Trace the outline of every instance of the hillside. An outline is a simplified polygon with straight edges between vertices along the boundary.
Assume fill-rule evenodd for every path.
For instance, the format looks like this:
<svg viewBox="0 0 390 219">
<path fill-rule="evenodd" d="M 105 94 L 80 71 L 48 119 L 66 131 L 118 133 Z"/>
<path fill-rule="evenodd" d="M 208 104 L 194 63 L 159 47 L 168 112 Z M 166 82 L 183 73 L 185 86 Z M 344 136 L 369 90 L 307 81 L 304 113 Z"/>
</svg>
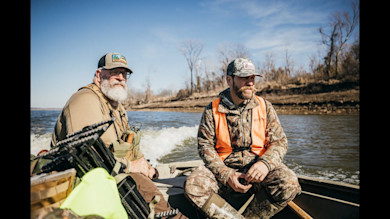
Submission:
<svg viewBox="0 0 390 219">
<path fill-rule="evenodd" d="M 345 81 L 332 80 L 328 81 L 322 81 L 310 82 L 299 84 L 280 85 L 276 84 L 265 84 L 255 93 L 263 97 L 272 103 L 278 114 L 339 114 L 358 115 L 360 111 L 360 106 L 359 89 L 360 91 L 359 81 Z M 218 96 L 221 90 L 207 93 L 196 93 L 187 98 L 183 98 L 178 100 L 174 98 L 168 98 L 156 100 L 146 104 L 134 105 L 127 110 L 160 111 L 174 111 L 197 112 L 202 112 L 205 106 Z"/>
</svg>

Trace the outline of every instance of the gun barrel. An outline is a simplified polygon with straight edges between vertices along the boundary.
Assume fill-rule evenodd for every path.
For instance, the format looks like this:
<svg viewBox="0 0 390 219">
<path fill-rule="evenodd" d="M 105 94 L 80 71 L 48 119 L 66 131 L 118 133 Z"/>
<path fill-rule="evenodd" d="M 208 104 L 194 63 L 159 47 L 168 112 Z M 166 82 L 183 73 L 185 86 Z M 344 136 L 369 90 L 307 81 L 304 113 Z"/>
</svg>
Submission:
<svg viewBox="0 0 390 219">
<path fill-rule="evenodd" d="M 115 117 L 111 117 L 110 119 L 97 123 L 84 127 L 82 130 L 66 135 L 66 138 L 69 138 L 75 136 L 79 134 L 96 128 L 103 125 L 107 124 L 111 125 L 115 120 L 116 119 Z"/>
</svg>

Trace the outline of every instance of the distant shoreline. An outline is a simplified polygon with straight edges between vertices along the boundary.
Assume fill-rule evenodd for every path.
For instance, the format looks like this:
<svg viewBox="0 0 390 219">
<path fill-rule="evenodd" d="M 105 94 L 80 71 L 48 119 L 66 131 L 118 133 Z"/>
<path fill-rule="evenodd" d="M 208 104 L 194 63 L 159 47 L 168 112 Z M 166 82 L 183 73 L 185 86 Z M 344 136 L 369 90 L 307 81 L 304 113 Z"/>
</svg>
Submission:
<svg viewBox="0 0 390 219">
<path fill-rule="evenodd" d="M 30 110 L 33 111 L 60 111 L 63 109 L 61 108 L 43 108 L 35 107 L 31 107 Z"/>
<path fill-rule="evenodd" d="M 270 85 L 256 92 L 256 95 L 260 96 L 272 103 L 273 106 L 278 114 L 294 114 L 305 115 L 309 114 L 348 115 L 360 115 L 360 100 L 359 95 L 360 87 L 358 81 L 321 81 L 297 85 L 298 84 L 280 85 Z M 157 100 L 139 104 L 128 106 L 126 110 L 145 111 L 172 111 L 195 112 L 202 112 L 206 106 L 218 96 L 217 92 L 198 94 L 179 99 Z"/>
<path fill-rule="evenodd" d="M 326 104 L 318 105 L 314 104 L 313 106 L 309 105 L 300 106 L 298 103 L 297 105 L 287 106 L 273 105 L 274 109 L 276 110 L 277 114 L 284 115 L 294 114 L 297 115 L 360 115 L 360 108 L 358 104 L 352 106 L 348 105 L 339 106 L 332 104 Z M 202 113 L 205 107 L 194 107 L 182 108 L 156 107 L 154 108 L 132 108 L 127 111 L 134 111 L 157 112 L 183 112 L 198 113 Z"/>
<path fill-rule="evenodd" d="M 323 104 L 317 105 L 313 104 L 313 105 L 309 104 L 301 105 L 297 104 L 295 105 L 289 105 L 291 106 L 285 105 L 273 105 L 278 114 L 290 114 L 305 115 L 309 114 L 314 115 L 312 114 L 321 115 L 325 114 L 332 115 L 359 115 L 360 113 L 359 104 L 353 105 L 344 105 L 338 106 L 334 104 Z M 143 108 L 139 109 L 135 108 L 127 109 L 129 111 L 159 111 L 178 112 L 182 112 L 203 113 L 204 107 L 185 107 L 181 108 L 177 107 L 168 108 L 170 107 L 163 108 L 165 107 L 156 107 L 154 108 Z M 32 111 L 61 111 L 61 108 L 35 108 L 37 107 L 29 109 Z"/>
<path fill-rule="evenodd" d="M 338 81 L 334 82 L 314 82 L 300 85 L 292 84 L 283 86 L 279 85 L 268 86 L 255 93 L 260 96 L 271 102 L 278 114 L 312 114 L 349 115 L 360 115 L 360 87 L 358 81 L 345 81 L 343 82 Z M 213 92 L 209 93 L 199 93 L 183 98 L 156 99 L 147 103 L 129 104 L 124 106 L 127 111 L 160 111 L 183 112 L 202 112 L 207 105 L 217 97 L 219 92 Z M 46 108 L 32 107 L 31 110 L 54 111 L 61 111 L 61 108 Z"/>
</svg>

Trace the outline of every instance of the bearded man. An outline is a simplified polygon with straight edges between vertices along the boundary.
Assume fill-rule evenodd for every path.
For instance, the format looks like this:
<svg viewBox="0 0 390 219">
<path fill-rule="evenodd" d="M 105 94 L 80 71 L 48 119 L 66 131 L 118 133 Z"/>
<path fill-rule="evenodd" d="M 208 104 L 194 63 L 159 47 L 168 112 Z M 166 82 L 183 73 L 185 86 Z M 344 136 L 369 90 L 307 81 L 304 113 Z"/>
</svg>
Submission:
<svg viewBox="0 0 390 219">
<path fill-rule="evenodd" d="M 238 58 L 228 64 L 226 81 L 230 87 L 220 93 L 219 97 L 206 106 L 201 119 L 198 131 L 198 152 L 204 163 L 192 172 L 185 182 L 185 195 L 195 207 L 202 211 L 209 218 L 258 218 L 270 218 L 284 208 L 301 190 L 297 177 L 282 161 L 287 151 L 287 139 L 276 113 L 271 103 L 255 94 L 255 76 L 262 76 L 255 71 L 255 66 L 250 59 Z M 253 200 L 249 199 L 250 203 L 244 212 L 243 216 L 227 202 L 223 198 L 231 197 L 233 193 L 249 193 L 254 194 Z"/>
<path fill-rule="evenodd" d="M 164 198 L 151 179 L 158 177 L 158 172 L 147 161 L 139 148 L 134 148 L 130 149 L 129 145 L 124 142 L 130 129 L 127 113 L 121 102 L 127 99 L 127 81 L 133 72 L 128 66 L 126 58 L 122 55 L 118 53 L 108 53 L 99 60 L 97 69 L 94 74 L 93 83 L 87 85 L 81 88 L 71 96 L 65 105 L 56 122 L 52 136 L 51 148 L 58 142 L 66 138 L 66 135 L 80 130 L 84 127 L 92 124 L 107 120 L 114 116 L 116 118 L 114 122 L 101 136 L 102 141 L 114 152 L 116 159 L 126 165 L 125 173 L 127 173 L 133 178 L 137 185 L 138 190 L 148 204 L 155 195 L 160 195 L 160 200 L 155 207 L 155 213 L 171 210 L 169 203 Z M 179 212 L 174 218 L 187 218 Z M 124 153 L 118 153 L 124 150 Z"/>
</svg>

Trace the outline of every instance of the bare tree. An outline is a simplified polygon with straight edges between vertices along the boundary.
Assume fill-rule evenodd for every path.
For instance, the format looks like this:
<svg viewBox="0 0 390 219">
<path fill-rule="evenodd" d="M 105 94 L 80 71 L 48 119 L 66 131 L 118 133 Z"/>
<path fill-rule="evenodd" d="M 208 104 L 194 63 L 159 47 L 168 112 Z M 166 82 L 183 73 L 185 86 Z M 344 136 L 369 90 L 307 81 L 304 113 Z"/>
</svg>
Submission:
<svg viewBox="0 0 390 219">
<path fill-rule="evenodd" d="M 125 107 L 128 108 L 133 104 L 139 104 L 144 103 L 144 100 L 145 92 L 134 88 L 130 86 L 128 89 L 128 97 L 124 104 Z"/>
<path fill-rule="evenodd" d="M 288 79 L 289 78 L 292 76 L 292 73 L 294 69 L 294 62 L 291 57 L 289 53 L 287 47 L 285 50 L 285 66 L 284 70 L 287 75 Z"/>
<path fill-rule="evenodd" d="M 336 56 L 335 65 L 336 73 L 337 75 L 339 70 L 338 66 L 340 58 L 341 53 L 344 48 L 346 44 L 346 43 L 352 34 L 357 25 L 358 24 L 360 15 L 359 14 L 359 4 L 357 0 L 353 1 L 352 2 L 352 17 L 349 16 L 348 12 L 344 12 L 342 17 L 340 13 L 335 14 L 335 19 L 340 21 L 340 25 L 338 25 L 338 32 L 339 32 L 337 41 L 339 42 L 338 46 L 336 50 Z"/>
<path fill-rule="evenodd" d="M 344 77 L 355 80 L 359 78 L 360 66 L 359 67 L 360 59 L 360 46 L 359 39 L 350 45 L 347 45 L 346 52 L 345 50 L 341 56 L 341 59 L 340 74 Z"/>
<path fill-rule="evenodd" d="M 312 73 L 315 78 L 321 78 L 322 76 L 323 69 L 323 65 L 321 63 L 320 58 L 321 60 L 319 53 L 318 55 L 314 54 L 313 54 L 309 57 L 310 61 L 309 66 Z"/>
<path fill-rule="evenodd" d="M 325 72 L 327 77 L 330 77 L 334 70 L 336 78 L 339 71 L 339 66 L 340 56 L 348 40 L 352 34 L 359 22 L 359 16 L 360 18 L 359 9 L 359 0 L 353 0 L 351 6 L 352 4 L 352 15 L 350 16 L 348 12 L 344 10 L 343 14 L 337 12 L 332 15 L 328 24 L 328 28 L 320 27 L 319 31 L 322 36 L 322 43 L 328 47 L 328 51 L 325 60 Z"/>
<path fill-rule="evenodd" d="M 204 68 L 205 78 L 204 78 L 203 83 L 204 91 L 205 89 L 208 93 L 213 87 L 212 81 L 211 77 L 213 76 L 213 72 L 210 73 L 208 70 L 208 68 L 205 63 Z"/>
<path fill-rule="evenodd" d="M 218 53 L 220 58 L 221 68 L 220 66 L 221 74 L 221 82 L 224 83 L 224 78 L 226 74 L 228 64 L 232 61 L 237 58 L 249 58 L 250 54 L 247 48 L 243 45 L 239 43 L 235 44 L 223 44 L 219 45 Z"/>
<path fill-rule="evenodd" d="M 219 47 L 218 51 L 220 59 L 221 65 L 221 71 L 224 73 L 226 73 L 227 67 L 229 63 L 233 60 L 237 58 L 249 58 L 250 56 L 250 54 L 247 48 L 243 45 L 239 43 L 231 45 L 225 44 L 223 44 L 219 45 Z"/>
<path fill-rule="evenodd" d="M 329 78 L 331 75 L 332 69 L 330 68 L 334 65 L 332 65 L 332 61 L 334 56 L 335 46 L 335 42 L 337 34 L 337 24 L 330 23 L 329 26 L 332 26 L 330 33 L 327 33 L 323 27 L 319 28 L 319 32 L 321 33 L 322 37 L 322 43 L 329 48 L 326 56 L 324 57 L 325 69 L 325 73 L 327 78 Z"/>
<path fill-rule="evenodd" d="M 196 91 L 199 92 L 201 91 L 200 74 L 201 62 L 201 60 L 199 59 L 196 64 Z"/>
<path fill-rule="evenodd" d="M 179 48 L 179 50 L 185 57 L 191 74 L 190 78 L 191 84 L 190 86 L 191 94 L 193 93 L 193 89 L 194 85 L 193 80 L 193 71 L 198 60 L 200 60 L 200 55 L 203 49 L 203 42 L 199 40 L 187 40 L 182 43 L 182 47 Z"/>
<path fill-rule="evenodd" d="M 225 80 L 225 76 L 228 64 L 234 59 L 231 57 L 231 53 L 228 46 L 224 45 L 219 45 L 218 53 L 220 58 L 220 63 L 221 63 L 220 67 L 220 71 L 219 84 L 220 86 L 224 86 Z"/>
<path fill-rule="evenodd" d="M 270 81 L 274 79 L 275 75 L 276 74 L 274 74 L 276 70 L 275 67 L 275 62 L 273 56 L 274 56 L 272 52 L 267 52 L 265 55 L 265 60 L 263 63 L 263 68 L 261 72 L 263 74 L 265 82 L 266 81 Z"/>
<path fill-rule="evenodd" d="M 218 85 L 222 84 L 220 81 L 221 77 L 220 77 L 214 72 L 218 71 L 219 68 L 217 68 L 213 61 L 207 59 L 203 59 L 201 63 L 201 69 L 203 73 L 201 78 L 202 90 L 203 91 L 209 92 L 209 91 L 213 90 L 218 87 Z"/>
<path fill-rule="evenodd" d="M 144 101 L 145 103 L 149 103 L 151 100 L 152 96 L 151 85 L 151 81 L 149 75 L 146 79 L 146 83 L 145 86 L 146 88 L 145 93 L 145 97 Z"/>
</svg>

